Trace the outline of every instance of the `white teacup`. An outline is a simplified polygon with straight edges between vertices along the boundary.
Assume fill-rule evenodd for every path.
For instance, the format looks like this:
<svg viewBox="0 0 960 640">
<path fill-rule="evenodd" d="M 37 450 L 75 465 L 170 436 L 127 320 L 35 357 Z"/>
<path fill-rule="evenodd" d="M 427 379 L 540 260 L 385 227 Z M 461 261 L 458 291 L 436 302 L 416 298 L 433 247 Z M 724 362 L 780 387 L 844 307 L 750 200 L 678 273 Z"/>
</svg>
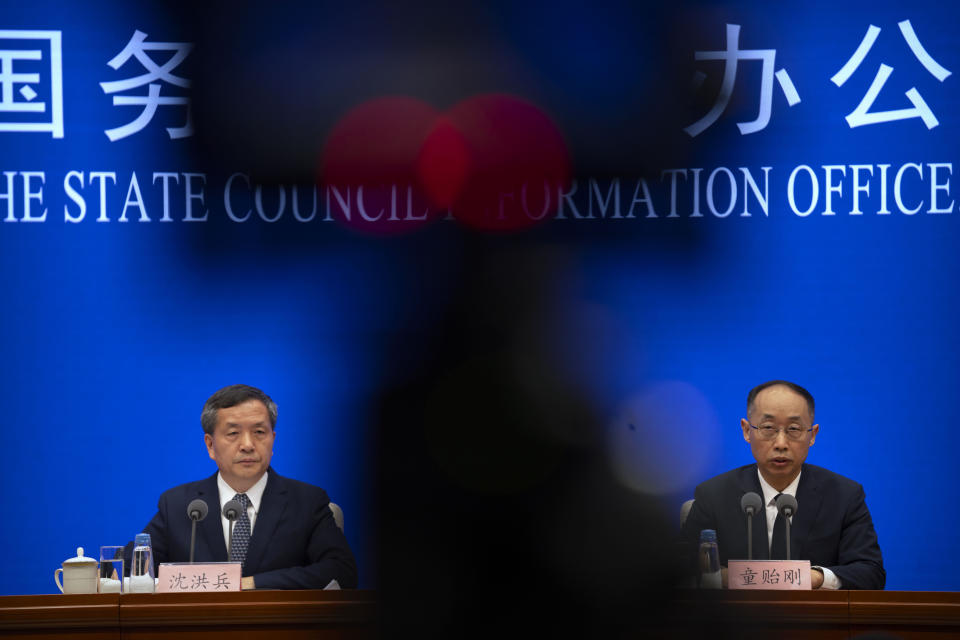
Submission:
<svg viewBox="0 0 960 640">
<path fill-rule="evenodd" d="M 100 593 L 121 593 L 121 579 L 100 578 L 99 583 L 99 589 Z"/>
<path fill-rule="evenodd" d="M 160 579 L 153 579 L 148 576 L 138 576 L 134 577 L 134 581 L 131 585 L 131 577 L 126 575 L 123 579 L 123 593 L 150 593 L 155 592 Z"/>
<path fill-rule="evenodd" d="M 55 570 L 55 582 L 62 593 L 69 594 L 77 594 L 98 593 L 98 577 L 97 572 L 98 564 L 95 559 L 83 556 L 83 548 L 78 546 L 77 557 L 71 558 L 62 563 L 62 567 Z M 63 577 L 63 582 L 59 581 L 61 573 Z"/>
</svg>

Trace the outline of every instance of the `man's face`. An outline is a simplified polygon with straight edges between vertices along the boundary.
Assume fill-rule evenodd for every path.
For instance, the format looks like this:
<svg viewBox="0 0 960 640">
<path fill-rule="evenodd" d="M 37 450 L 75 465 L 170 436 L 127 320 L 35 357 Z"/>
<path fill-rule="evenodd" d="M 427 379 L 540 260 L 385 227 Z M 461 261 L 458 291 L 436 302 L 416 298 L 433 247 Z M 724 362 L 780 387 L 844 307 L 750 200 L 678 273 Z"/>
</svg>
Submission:
<svg viewBox="0 0 960 640">
<path fill-rule="evenodd" d="M 205 434 L 204 438 L 210 458 L 215 460 L 225 481 L 236 491 L 244 492 L 257 482 L 268 467 L 272 456 L 275 434 L 270 422 L 268 411 L 264 404 L 258 400 L 252 399 L 233 407 L 218 410 L 217 419 L 213 435 Z"/>
<path fill-rule="evenodd" d="M 745 440 L 750 443 L 752 453 L 765 480 L 777 490 L 784 490 L 797 475 L 818 432 L 818 425 L 811 425 L 812 419 L 805 399 L 787 386 L 777 385 L 765 389 L 758 393 L 748 415 L 749 420 L 740 420 Z M 779 430 L 773 439 L 764 441 L 756 429 L 751 428 L 750 423 L 757 427 L 771 426 Z M 791 426 L 800 426 L 803 431 L 801 438 L 795 441 L 787 438 L 786 429 Z M 812 432 L 806 432 L 812 427 Z"/>
</svg>

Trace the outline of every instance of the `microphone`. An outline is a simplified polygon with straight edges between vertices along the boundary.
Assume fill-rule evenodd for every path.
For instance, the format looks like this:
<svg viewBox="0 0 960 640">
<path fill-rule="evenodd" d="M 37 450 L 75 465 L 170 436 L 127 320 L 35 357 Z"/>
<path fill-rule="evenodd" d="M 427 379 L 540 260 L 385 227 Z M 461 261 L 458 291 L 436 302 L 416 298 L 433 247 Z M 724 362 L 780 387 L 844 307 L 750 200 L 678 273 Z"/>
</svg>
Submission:
<svg viewBox="0 0 960 640">
<path fill-rule="evenodd" d="M 742 496 L 740 503 L 742 510 L 746 517 L 748 556 L 747 560 L 752 560 L 753 551 L 752 534 L 752 519 L 755 514 L 760 511 L 763 505 L 761 497 L 756 492 L 748 492 Z"/>
<path fill-rule="evenodd" d="M 192 520 L 190 550 L 189 560 L 190 564 L 194 562 L 195 541 L 195 535 L 197 522 L 203 520 L 208 513 L 208 505 L 204 500 L 197 498 L 190 502 L 187 508 L 187 515 Z"/>
<path fill-rule="evenodd" d="M 232 562 L 232 537 L 235 520 L 237 519 L 242 508 L 241 504 L 236 500 L 232 499 L 224 505 L 222 513 L 225 518 L 229 521 L 228 550 L 228 562 Z"/>
<path fill-rule="evenodd" d="M 190 502 L 187 508 L 188 517 L 195 521 L 202 521 L 208 515 L 208 504 L 203 500 L 198 498 Z"/>
<path fill-rule="evenodd" d="M 780 514 L 784 516 L 786 547 L 786 559 L 790 561 L 790 529 L 791 525 L 790 518 L 797 513 L 798 505 L 796 498 L 788 494 L 780 494 L 776 499 L 775 504 Z"/>
</svg>

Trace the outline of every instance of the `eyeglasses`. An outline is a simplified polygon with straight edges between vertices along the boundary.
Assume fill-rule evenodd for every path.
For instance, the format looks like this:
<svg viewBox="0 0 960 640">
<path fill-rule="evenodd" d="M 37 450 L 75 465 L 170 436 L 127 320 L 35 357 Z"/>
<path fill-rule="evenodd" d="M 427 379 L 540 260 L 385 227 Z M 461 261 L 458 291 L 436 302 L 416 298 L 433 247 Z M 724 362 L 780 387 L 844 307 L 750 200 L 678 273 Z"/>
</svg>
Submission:
<svg viewBox="0 0 960 640">
<path fill-rule="evenodd" d="M 760 439 L 765 440 L 774 440 L 777 436 L 781 429 L 772 425 L 765 425 L 755 426 L 749 423 L 750 427 L 756 430 Z M 804 437 L 804 434 L 811 432 L 813 428 L 804 428 L 798 425 L 791 425 L 782 429 L 789 440 L 798 441 Z"/>
</svg>

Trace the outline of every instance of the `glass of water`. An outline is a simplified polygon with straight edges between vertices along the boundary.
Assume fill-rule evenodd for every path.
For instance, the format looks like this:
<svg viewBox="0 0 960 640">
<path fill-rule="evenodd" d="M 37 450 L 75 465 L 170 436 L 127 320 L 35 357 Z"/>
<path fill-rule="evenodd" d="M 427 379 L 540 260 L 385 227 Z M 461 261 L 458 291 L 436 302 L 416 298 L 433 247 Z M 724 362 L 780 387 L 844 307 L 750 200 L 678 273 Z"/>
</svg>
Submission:
<svg viewBox="0 0 960 640">
<path fill-rule="evenodd" d="M 124 546 L 100 546 L 99 593 L 121 593 L 124 573 Z"/>
</svg>

